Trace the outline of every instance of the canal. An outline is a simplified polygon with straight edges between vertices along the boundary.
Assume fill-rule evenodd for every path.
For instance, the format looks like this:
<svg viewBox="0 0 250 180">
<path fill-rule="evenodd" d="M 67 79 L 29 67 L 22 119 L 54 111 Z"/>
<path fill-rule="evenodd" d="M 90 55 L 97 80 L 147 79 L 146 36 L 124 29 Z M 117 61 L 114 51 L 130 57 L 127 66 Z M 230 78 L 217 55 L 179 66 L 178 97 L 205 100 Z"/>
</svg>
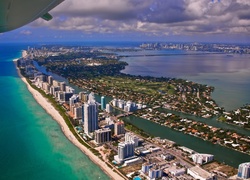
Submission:
<svg viewBox="0 0 250 180">
<path fill-rule="evenodd" d="M 158 137 L 165 138 L 174 141 L 178 144 L 185 146 L 194 150 L 200 153 L 207 153 L 215 155 L 215 159 L 219 161 L 237 168 L 240 163 L 246 162 L 250 162 L 250 156 L 246 154 L 215 144 L 210 143 L 212 142 L 205 141 L 199 138 L 192 136 L 173 130 L 169 128 L 147 120 L 137 117 L 133 116 L 129 116 L 122 119 L 126 122 L 128 122 L 141 129 L 153 136 Z M 235 130 L 237 132 L 246 135 L 250 135 L 249 131 L 239 127 L 227 124 L 217 121 L 214 119 L 208 119 L 202 118 L 195 116 L 178 112 L 168 110 L 166 111 L 180 116 L 184 118 L 192 119 L 196 121 L 200 121 L 219 128 Z M 36 63 L 34 63 L 37 69 L 45 74 L 53 76 L 56 80 L 61 81 L 65 81 L 67 85 L 71 86 L 75 89 L 77 93 L 84 90 L 78 87 L 68 83 L 67 79 L 57 75 L 50 72 L 47 72 L 45 68 L 40 66 Z M 100 102 L 100 95 L 95 95 L 97 101 Z M 107 96 L 106 100 L 107 104 L 112 98 Z M 119 110 L 114 110 L 116 115 L 120 113 Z"/>
<path fill-rule="evenodd" d="M 169 113 L 171 113 L 180 116 L 180 117 L 192 120 L 201 122 L 214 127 L 225 129 L 237 132 L 238 133 L 243 135 L 250 136 L 250 130 L 242 128 L 242 127 L 230 124 L 224 123 L 220 121 L 217 120 L 218 117 L 217 116 L 210 118 L 205 118 L 197 116 L 190 114 L 179 112 L 167 109 L 161 108 L 156 109 L 162 112 Z"/>
<path fill-rule="evenodd" d="M 134 116 L 130 116 L 128 117 L 124 117 L 123 120 L 132 124 L 137 127 L 138 127 L 149 134 L 154 136 L 168 139 L 174 141 L 178 144 L 185 146 L 194 150 L 200 153 L 205 153 L 212 154 L 216 157 L 214 158 L 219 161 L 234 167 L 237 168 L 239 164 L 245 162 L 249 162 L 250 160 L 250 155 L 245 154 L 219 145 L 217 144 L 212 144 L 211 142 L 205 141 L 199 138 L 179 132 L 151 121 L 146 120 L 142 118 Z"/>
</svg>

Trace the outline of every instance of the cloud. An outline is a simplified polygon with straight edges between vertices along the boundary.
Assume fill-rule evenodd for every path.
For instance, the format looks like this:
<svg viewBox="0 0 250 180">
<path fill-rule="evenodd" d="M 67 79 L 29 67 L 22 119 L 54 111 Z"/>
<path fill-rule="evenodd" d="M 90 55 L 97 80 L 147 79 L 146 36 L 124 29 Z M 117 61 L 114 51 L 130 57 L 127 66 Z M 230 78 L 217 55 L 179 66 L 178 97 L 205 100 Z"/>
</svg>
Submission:
<svg viewBox="0 0 250 180">
<path fill-rule="evenodd" d="M 176 34 L 190 34 L 194 33 L 203 34 L 216 34 L 225 33 L 232 34 L 243 33 L 249 35 L 250 21 L 250 1 L 248 0 L 195 0 L 146 0 L 83 0 L 69 0 L 64 2 L 53 10 L 51 13 L 55 18 L 51 21 L 47 22 L 40 19 L 30 25 L 35 27 L 46 26 L 52 29 L 72 31 L 70 30 L 81 31 L 84 33 L 130 33 L 147 33 L 167 35 Z M 28 30 L 27 32 L 21 34 L 29 34 Z"/>
<path fill-rule="evenodd" d="M 31 35 L 33 33 L 29 30 L 23 30 L 19 32 L 21 33 L 19 34 L 26 35 Z"/>
<path fill-rule="evenodd" d="M 118 20 L 122 20 L 136 18 L 137 11 L 141 11 L 143 9 L 147 8 L 153 0 L 143 1 L 145 0 L 90 0 L 83 0 L 85 1 L 77 0 L 72 0 L 70 1 L 65 1 L 60 7 L 60 8 L 55 9 L 54 12 L 57 15 L 63 15 L 67 14 L 67 16 L 72 17 L 93 17 L 103 19 Z"/>
</svg>

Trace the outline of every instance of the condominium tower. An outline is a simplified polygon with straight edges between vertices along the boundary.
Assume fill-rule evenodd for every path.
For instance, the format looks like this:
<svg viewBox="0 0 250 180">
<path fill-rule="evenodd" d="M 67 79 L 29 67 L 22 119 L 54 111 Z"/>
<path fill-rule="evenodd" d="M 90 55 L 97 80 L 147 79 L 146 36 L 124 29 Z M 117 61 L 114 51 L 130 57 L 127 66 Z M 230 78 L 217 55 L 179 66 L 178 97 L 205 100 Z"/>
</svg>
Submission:
<svg viewBox="0 0 250 180">
<path fill-rule="evenodd" d="M 94 98 L 95 97 L 90 97 L 92 98 L 89 98 L 88 102 L 84 104 L 84 132 L 87 134 L 89 134 L 93 132 L 98 129 L 98 105 Z"/>
<path fill-rule="evenodd" d="M 246 179 L 250 178 L 250 162 L 246 162 L 248 163 L 243 163 L 239 165 L 238 172 L 238 177 L 241 178 Z"/>
</svg>

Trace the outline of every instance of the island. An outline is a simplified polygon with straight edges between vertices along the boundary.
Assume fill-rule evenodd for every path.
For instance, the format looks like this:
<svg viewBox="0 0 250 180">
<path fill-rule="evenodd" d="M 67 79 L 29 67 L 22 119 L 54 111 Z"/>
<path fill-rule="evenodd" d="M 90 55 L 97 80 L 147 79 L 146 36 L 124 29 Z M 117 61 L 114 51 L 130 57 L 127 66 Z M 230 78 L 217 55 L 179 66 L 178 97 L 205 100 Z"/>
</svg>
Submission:
<svg viewBox="0 0 250 180">
<path fill-rule="evenodd" d="M 236 174 L 237 169 L 215 161 L 212 154 L 203 154 L 177 144 L 171 140 L 153 137 L 133 125 L 122 121 L 123 116 L 137 116 L 171 128 L 177 131 L 248 154 L 250 154 L 250 137 L 230 130 L 215 127 L 189 119 L 182 118 L 166 110 L 170 110 L 185 113 L 204 118 L 218 117 L 225 118 L 225 110 L 217 105 L 211 97 L 214 88 L 186 80 L 162 77 L 136 76 L 125 74 L 119 72 L 128 64 L 119 60 L 119 56 L 106 49 L 82 47 L 53 47 L 31 48 L 24 52 L 22 57 L 16 63 L 20 71 L 20 75 L 37 101 L 41 104 L 43 108 L 57 120 L 67 138 L 78 147 L 106 172 L 112 179 L 131 179 L 135 177 L 146 178 L 159 178 L 166 175 L 170 177 L 182 176 L 187 178 L 196 174 L 211 178 L 218 177 L 226 179 Z M 49 75 L 40 72 L 36 69 L 42 66 L 48 71 L 57 74 L 67 79 L 70 83 L 84 90 L 76 94 L 75 89 L 63 82 L 59 82 Z M 100 104 L 95 100 L 94 93 L 102 96 Z M 248 128 L 249 124 L 247 120 L 242 126 Z M 111 101 L 106 103 L 108 96 Z M 113 108 L 119 109 L 114 113 Z"/>
</svg>

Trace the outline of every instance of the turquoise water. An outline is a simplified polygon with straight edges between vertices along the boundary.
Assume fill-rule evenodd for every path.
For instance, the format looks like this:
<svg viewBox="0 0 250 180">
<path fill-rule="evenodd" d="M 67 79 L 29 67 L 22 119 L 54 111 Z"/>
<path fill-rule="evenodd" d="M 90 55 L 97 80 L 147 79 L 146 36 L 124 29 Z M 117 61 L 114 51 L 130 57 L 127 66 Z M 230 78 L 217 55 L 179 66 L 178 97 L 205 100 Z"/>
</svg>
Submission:
<svg viewBox="0 0 250 180">
<path fill-rule="evenodd" d="M 0 179 L 74 179 L 110 179 L 98 166 L 93 163 L 63 135 L 59 126 L 36 102 L 31 95 L 24 84 L 18 76 L 14 64 L 12 60 L 20 56 L 22 48 L 26 47 L 22 45 L 5 45 L 1 44 L 0 47 L 0 129 Z"/>
<path fill-rule="evenodd" d="M 21 80 L 17 75 L 13 60 L 21 55 L 21 49 L 27 48 L 27 45 L 6 45 L 0 44 L 0 143 L 0 179 L 109 179 L 104 173 L 73 145 L 65 138 L 58 125 L 35 101 Z M 229 108 L 234 108 L 244 104 L 250 101 L 248 94 L 250 87 L 248 79 L 250 70 L 249 56 L 239 56 L 229 57 L 220 55 L 202 56 L 178 56 L 174 55 L 165 57 L 148 57 L 128 58 L 125 60 L 129 63 L 124 72 L 133 74 L 137 73 L 143 75 L 175 77 L 182 77 L 211 85 L 215 85 L 216 90 L 213 96 L 217 96 L 216 100 L 221 105 Z M 165 133 L 164 138 L 169 130 L 164 129 L 161 133 Z M 240 162 L 231 162 L 236 166 Z M 197 140 L 191 139 L 190 144 Z M 223 157 L 219 160 L 227 161 Z M 180 139 L 185 139 L 188 137 L 184 136 Z M 176 136 L 175 141 L 178 135 L 168 135 L 170 136 Z M 183 52 L 172 52 L 177 54 Z"/>
<path fill-rule="evenodd" d="M 134 180 L 141 180 L 141 178 L 137 176 L 134 178 L 132 179 Z"/>
</svg>

